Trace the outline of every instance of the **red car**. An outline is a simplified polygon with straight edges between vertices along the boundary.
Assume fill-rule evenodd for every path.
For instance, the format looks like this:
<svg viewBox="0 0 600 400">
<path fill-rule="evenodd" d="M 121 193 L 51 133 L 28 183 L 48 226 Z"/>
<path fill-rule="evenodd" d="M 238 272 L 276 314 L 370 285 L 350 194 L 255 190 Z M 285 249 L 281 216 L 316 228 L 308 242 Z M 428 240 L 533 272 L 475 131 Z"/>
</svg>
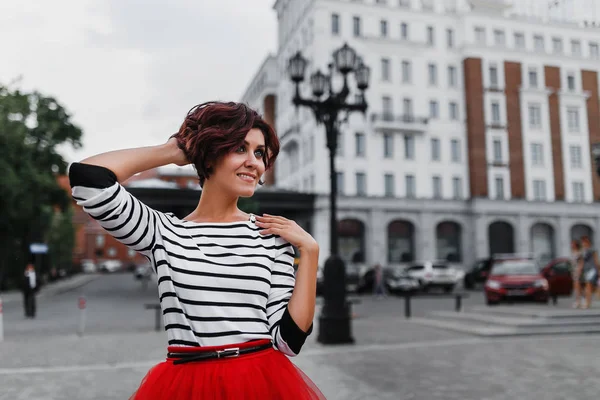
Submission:
<svg viewBox="0 0 600 400">
<path fill-rule="evenodd" d="M 535 260 L 531 259 L 499 259 L 494 262 L 487 280 L 485 284 L 485 291 L 486 301 L 489 306 L 507 300 L 531 300 L 543 303 L 548 303 L 550 296 L 550 288 L 548 280 L 543 276 Z"/>
<path fill-rule="evenodd" d="M 488 304 L 496 304 L 500 301 L 526 299 L 547 303 L 550 297 L 556 303 L 558 296 L 571 296 L 573 289 L 572 271 L 573 267 L 571 260 L 567 258 L 561 258 L 553 259 L 539 270 L 534 259 L 516 257 L 495 260 L 492 266 L 490 275 L 485 285 L 486 300 Z"/>
</svg>

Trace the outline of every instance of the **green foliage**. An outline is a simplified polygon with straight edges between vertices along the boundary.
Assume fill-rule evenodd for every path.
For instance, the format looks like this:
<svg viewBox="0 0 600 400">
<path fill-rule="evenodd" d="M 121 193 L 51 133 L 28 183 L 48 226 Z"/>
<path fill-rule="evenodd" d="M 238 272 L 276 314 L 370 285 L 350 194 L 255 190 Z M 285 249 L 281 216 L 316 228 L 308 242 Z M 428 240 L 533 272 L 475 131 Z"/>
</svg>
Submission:
<svg viewBox="0 0 600 400">
<path fill-rule="evenodd" d="M 54 267 L 59 268 L 63 268 L 68 271 L 72 268 L 72 255 L 75 244 L 75 231 L 72 224 L 73 216 L 73 208 L 69 207 L 63 212 L 58 212 L 54 214 L 52 224 L 47 236 L 47 241 L 49 248 L 50 259 Z"/>
<path fill-rule="evenodd" d="M 57 184 L 56 176 L 66 172 L 67 163 L 58 152 L 58 147 L 67 144 L 77 148 L 81 146 L 82 131 L 70 121 L 70 116 L 55 98 L 45 96 L 38 92 L 26 93 L 19 90 L 0 86 L 0 194 L 0 261 L 0 289 L 19 276 L 29 258 L 29 244 L 33 242 L 45 242 L 48 235 L 56 208 L 62 212 L 68 212 L 70 205 L 70 195 Z"/>
</svg>

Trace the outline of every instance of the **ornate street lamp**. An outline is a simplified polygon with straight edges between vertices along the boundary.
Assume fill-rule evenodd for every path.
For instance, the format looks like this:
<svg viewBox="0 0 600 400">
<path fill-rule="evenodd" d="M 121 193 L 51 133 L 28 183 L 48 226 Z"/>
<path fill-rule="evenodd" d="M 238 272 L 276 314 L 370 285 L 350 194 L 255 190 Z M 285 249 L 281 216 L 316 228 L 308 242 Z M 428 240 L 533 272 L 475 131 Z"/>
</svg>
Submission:
<svg viewBox="0 0 600 400">
<path fill-rule="evenodd" d="M 346 300 L 346 282 L 345 265 L 338 252 L 337 203 L 337 183 L 335 167 L 335 159 L 340 122 L 338 118 L 341 113 L 348 114 L 355 111 L 365 113 L 367 109 L 364 93 L 369 84 L 370 69 L 349 45 L 345 44 L 333 53 L 333 63 L 329 64 L 329 76 L 317 71 L 310 76 L 310 84 L 313 95 L 312 99 L 303 98 L 300 94 L 300 84 L 304 79 L 307 63 L 299 51 L 288 61 L 288 74 L 296 87 L 293 103 L 296 107 L 303 106 L 312 109 L 318 124 L 324 124 L 329 152 L 330 192 L 330 257 L 325 261 L 324 274 L 324 304 L 319 320 L 319 328 L 318 341 L 325 344 L 354 343 L 351 331 L 351 315 L 349 306 Z M 353 72 L 360 96 L 355 96 L 358 102 L 350 103 L 345 101 L 350 93 L 347 77 Z M 332 86 L 332 79 L 335 68 L 343 77 L 343 85 L 340 91 L 335 93 Z"/>
</svg>

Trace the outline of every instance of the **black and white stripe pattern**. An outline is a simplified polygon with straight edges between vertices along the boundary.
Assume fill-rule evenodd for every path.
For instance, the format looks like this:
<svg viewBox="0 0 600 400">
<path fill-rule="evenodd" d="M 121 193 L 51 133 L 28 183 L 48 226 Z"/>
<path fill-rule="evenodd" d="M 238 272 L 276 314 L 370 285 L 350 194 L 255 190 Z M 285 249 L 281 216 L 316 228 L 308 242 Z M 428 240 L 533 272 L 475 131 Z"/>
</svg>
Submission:
<svg viewBox="0 0 600 400">
<path fill-rule="evenodd" d="M 77 203 L 109 233 L 127 246 L 144 254 L 152 263 L 158 278 L 158 288 L 169 345 L 196 346 L 211 346 L 238 343 L 256 339 L 272 339 L 276 348 L 290 356 L 298 354 L 308 334 L 300 330 L 290 316 L 287 307 L 295 282 L 293 265 L 294 255 L 292 246 L 280 237 L 273 235 L 261 235 L 257 226 L 251 221 L 228 223 L 197 223 L 181 220 L 172 214 L 158 212 L 149 208 L 126 191 L 117 181 L 111 171 L 101 167 L 75 163 L 70 168 L 72 194 Z M 114 179 L 106 177 L 111 174 Z"/>
</svg>

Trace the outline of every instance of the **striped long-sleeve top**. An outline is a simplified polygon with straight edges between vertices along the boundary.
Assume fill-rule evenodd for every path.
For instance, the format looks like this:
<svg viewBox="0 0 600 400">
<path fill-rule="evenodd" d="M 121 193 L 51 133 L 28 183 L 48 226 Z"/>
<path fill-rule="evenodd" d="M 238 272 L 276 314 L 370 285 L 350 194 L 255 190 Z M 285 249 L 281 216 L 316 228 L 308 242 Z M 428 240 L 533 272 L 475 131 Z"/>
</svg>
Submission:
<svg viewBox="0 0 600 400">
<path fill-rule="evenodd" d="M 73 162 L 69 171 L 72 194 L 77 203 L 110 234 L 127 246 L 141 253 L 150 260 L 158 278 L 158 290 L 169 346 L 213 346 L 237 343 L 258 339 L 271 339 L 277 349 L 290 356 L 297 355 L 312 329 L 306 333 L 299 328 L 290 316 L 287 306 L 295 284 L 293 264 L 294 255 L 292 246 L 278 235 L 261 235 L 253 221 L 210 223 L 199 223 L 183 220 L 170 213 L 162 213 L 148 207 L 125 190 L 118 182 L 114 173 L 107 168 Z"/>
</svg>

